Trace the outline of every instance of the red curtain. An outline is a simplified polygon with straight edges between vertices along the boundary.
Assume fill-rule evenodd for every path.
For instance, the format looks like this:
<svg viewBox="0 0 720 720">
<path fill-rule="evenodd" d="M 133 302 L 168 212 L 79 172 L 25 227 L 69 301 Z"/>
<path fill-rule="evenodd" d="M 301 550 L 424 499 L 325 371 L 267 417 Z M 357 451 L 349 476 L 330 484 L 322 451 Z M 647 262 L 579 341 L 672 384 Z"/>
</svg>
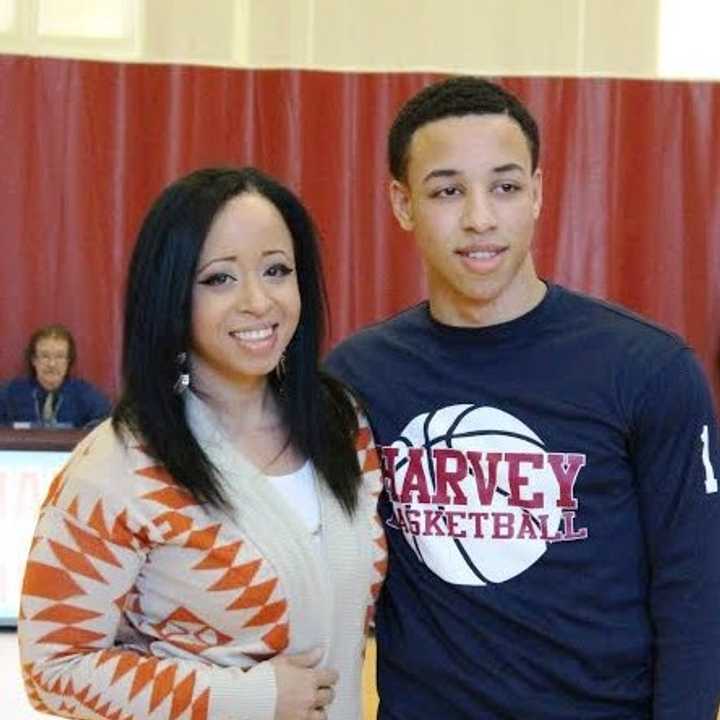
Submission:
<svg viewBox="0 0 720 720">
<path fill-rule="evenodd" d="M 433 78 L 429 75 L 267 71 L 108 63 L 5 56 L 0 59 L 0 140 L 4 171 L 0 175 L 0 206 L 3 218 L 0 273 L 0 379 L 22 371 L 21 353 L 31 330 L 44 323 L 63 322 L 75 332 L 79 347 L 78 373 L 113 393 L 118 389 L 123 275 L 139 224 L 150 202 L 168 182 L 195 167 L 212 164 L 254 164 L 291 185 L 304 198 L 321 228 L 332 313 L 331 342 L 424 296 L 424 282 L 411 237 L 398 230 L 391 216 L 386 191 L 385 137 L 392 118 L 404 100 Z M 543 134 L 544 206 L 535 243 L 540 273 L 570 287 L 620 302 L 686 336 L 720 391 L 720 202 L 720 84 L 555 78 L 509 78 L 501 81 L 525 100 L 538 119 Z"/>
</svg>

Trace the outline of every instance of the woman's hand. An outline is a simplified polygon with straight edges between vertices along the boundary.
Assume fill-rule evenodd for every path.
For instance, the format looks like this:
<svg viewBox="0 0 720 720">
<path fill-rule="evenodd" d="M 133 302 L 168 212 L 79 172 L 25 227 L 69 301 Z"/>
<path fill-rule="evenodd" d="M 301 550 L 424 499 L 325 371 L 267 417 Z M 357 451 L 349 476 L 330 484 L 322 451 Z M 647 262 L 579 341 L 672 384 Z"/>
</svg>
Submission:
<svg viewBox="0 0 720 720">
<path fill-rule="evenodd" d="M 315 668 L 322 656 L 322 651 L 318 649 L 309 652 L 286 656 L 276 656 L 272 661 L 276 677 L 277 697 L 275 720 L 327 720 L 327 708 L 333 700 L 335 695 L 333 687 L 338 679 L 338 672 L 332 669 Z"/>
</svg>

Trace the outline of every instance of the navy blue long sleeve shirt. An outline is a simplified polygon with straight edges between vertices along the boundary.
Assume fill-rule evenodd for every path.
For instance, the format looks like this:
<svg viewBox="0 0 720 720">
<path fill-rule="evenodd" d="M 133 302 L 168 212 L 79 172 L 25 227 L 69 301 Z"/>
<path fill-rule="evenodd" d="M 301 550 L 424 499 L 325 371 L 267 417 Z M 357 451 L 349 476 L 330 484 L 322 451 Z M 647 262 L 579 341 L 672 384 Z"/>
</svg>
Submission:
<svg viewBox="0 0 720 720">
<path fill-rule="evenodd" d="M 351 386 L 366 404 L 381 455 L 386 490 L 379 503 L 390 547 L 389 573 L 377 609 L 379 716 L 383 720 L 624 720 L 714 720 L 720 696 L 720 441 L 707 382 L 691 350 L 674 335 L 618 307 L 552 285 L 543 301 L 524 317 L 484 329 L 448 327 L 433 320 L 426 302 L 355 335 L 330 353 L 327 369 Z"/>
</svg>

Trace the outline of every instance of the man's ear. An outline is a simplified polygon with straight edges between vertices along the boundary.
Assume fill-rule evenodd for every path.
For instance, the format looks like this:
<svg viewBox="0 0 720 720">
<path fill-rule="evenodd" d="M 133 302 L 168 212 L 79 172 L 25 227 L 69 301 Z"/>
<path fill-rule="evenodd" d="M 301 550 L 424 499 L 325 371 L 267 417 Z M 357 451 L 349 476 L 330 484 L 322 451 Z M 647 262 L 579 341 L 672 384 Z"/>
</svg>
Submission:
<svg viewBox="0 0 720 720">
<path fill-rule="evenodd" d="M 532 186 L 533 215 L 536 220 L 539 217 L 542 205 L 542 171 L 538 168 L 534 173 L 531 180 Z"/>
<path fill-rule="evenodd" d="M 414 223 L 410 191 L 405 184 L 397 180 L 393 179 L 390 183 L 389 188 L 389 195 L 394 215 L 402 228 L 407 231 L 412 231 L 414 228 Z"/>
</svg>

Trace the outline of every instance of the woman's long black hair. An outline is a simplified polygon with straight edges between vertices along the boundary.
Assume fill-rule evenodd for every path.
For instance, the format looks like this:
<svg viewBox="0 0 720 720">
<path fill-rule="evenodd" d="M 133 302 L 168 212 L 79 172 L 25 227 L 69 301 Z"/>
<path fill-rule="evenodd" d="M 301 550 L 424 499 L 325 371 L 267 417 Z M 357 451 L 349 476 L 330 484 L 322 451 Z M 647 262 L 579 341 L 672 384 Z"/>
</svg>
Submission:
<svg viewBox="0 0 720 720">
<path fill-rule="evenodd" d="M 178 355 L 190 349 L 192 293 L 198 259 L 213 220 L 229 200 L 245 193 L 257 193 L 273 204 L 281 214 L 292 237 L 301 304 L 299 325 L 286 351 L 286 370 L 281 389 L 274 372 L 269 379 L 277 396 L 292 443 L 313 464 L 345 510 L 351 515 L 356 506 L 361 474 L 354 445 L 358 419 L 346 389 L 319 369 L 320 349 L 326 326 L 327 303 L 316 230 L 307 210 L 290 190 L 253 167 L 237 168 L 210 168 L 199 170 L 169 185 L 153 204 L 141 228 L 131 261 L 126 290 L 123 357 L 123 391 L 112 417 L 116 433 L 125 428 L 140 438 L 151 455 L 197 500 L 220 508 L 228 505 L 217 476 L 217 472 L 191 432 L 185 417 L 183 399 L 172 390 L 179 374 Z"/>
</svg>

